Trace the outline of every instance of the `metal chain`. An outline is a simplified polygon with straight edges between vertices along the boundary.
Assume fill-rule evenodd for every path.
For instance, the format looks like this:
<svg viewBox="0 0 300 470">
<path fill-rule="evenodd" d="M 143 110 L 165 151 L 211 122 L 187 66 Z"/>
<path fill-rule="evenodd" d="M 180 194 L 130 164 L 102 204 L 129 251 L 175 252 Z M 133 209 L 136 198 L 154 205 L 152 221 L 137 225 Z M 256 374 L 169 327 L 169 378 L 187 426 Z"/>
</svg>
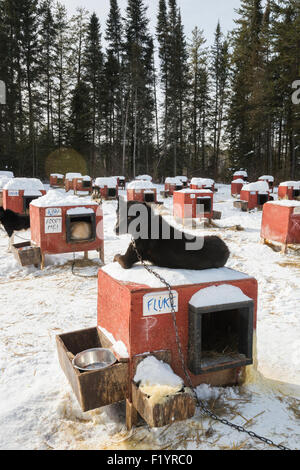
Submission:
<svg viewBox="0 0 300 470">
<path fill-rule="evenodd" d="M 171 306 L 171 310 L 175 332 L 177 346 L 183 370 L 186 377 L 188 383 L 195 397 L 197 403 L 199 407 L 205 415 L 207 415 L 215 421 L 219 422 L 236 430 L 241 433 L 246 433 L 251 437 L 259 440 L 264 443 L 282 450 L 288 451 L 292 449 L 290 449 L 282 445 L 278 445 L 271 440 L 264 437 L 260 436 L 254 432 L 248 430 L 242 426 L 237 425 L 225 419 L 220 418 L 209 409 L 204 404 L 199 398 L 194 387 L 189 373 L 186 367 L 177 325 L 176 317 L 176 313 L 174 305 L 174 296 L 170 284 L 161 276 L 155 271 L 148 266 L 144 261 L 137 248 L 135 239 L 132 239 L 132 245 L 136 253 L 138 259 L 146 270 L 155 277 L 162 283 L 167 287 L 169 294 L 169 298 Z"/>
</svg>

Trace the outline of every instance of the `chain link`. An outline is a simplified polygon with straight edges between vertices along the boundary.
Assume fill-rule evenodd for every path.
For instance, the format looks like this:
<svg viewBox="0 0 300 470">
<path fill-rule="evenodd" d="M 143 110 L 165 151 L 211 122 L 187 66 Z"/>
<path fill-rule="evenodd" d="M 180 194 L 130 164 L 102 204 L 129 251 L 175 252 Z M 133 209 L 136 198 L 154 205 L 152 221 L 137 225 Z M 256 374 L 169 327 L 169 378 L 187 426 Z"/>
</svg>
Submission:
<svg viewBox="0 0 300 470">
<path fill-rule="evenodd" d="M 204 415 L 207 415 L 215 421 L 232 428 L 241 433 L 246 433 L 251 437 L 259 440 L 264 443 L 282 450 L 287 451 L 292 450 L 284 446 L 274 443 L 273 441 L 248 430 L 242 426 L 237 425 L 225 419 L 221 419 L 208 408 L 204 404 L 199 398 L 194 387 L 189 373 L 186 367 L 177 325 L 174 298 L 171 285 L 161 276 L 147 265 L 144 261 L 137 248 L 135 239 L 132 240 L 132 245 L 136 253 L 138 259 L 146 270 L 155 277 L 163 284 L 167 287 L 169 294 L 169 298 L 171 306 L 171 310 L 175 332 L 177 346 L 183 370 L 190 388 L 191 388 L 197 403 Z"/>
</svg>

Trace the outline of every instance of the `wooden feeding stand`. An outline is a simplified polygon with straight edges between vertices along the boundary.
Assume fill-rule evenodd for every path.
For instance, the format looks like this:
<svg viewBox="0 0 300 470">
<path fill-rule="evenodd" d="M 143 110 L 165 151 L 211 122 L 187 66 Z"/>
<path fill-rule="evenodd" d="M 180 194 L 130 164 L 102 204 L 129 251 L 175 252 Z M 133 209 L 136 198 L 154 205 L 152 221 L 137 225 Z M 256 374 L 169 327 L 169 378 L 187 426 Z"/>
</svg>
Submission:
<svg viewBox="0 0 300 470">
<path fill-rule="evenodd" d="M 162 193 L 162 196 L 165 197 L 173 196 L 173 194 L 175 191 L 179 191 L 183 189 L 183 182 L 178 178 L 177 177 L 173 178 L 169 177 L 170 178 L 166 178 L 165 183 L 165 189 Z"/>
<path fill-rule="evenodd" d="M 153 203 L 157 203 L 157 191 L 154 185 L 149 181 L 138 180 L 140 181 L 134 181 L 130 183 L 127 187 L 127 201 L 135 201 L 143 203 L 144 202 Z"/>
<path fill-rule="evenodd" d="M 65 177 L 65 190 L 66 192 L 73 191 L 74 189 L 74 181 L 77 179 L 83 178 L 82 177 L 81 173 L 67 173 Z"/>
<path fill-rule="evenodd" d="M 261 176 L 258 180 L 259 181 L 264 181 L 268 183 L 269 187 L 269 188 L 272 192 L 274 188 L 274 177 L 269 175 L 263 175 L 265 176 Z"/>
<path fill-rule="evenodd" d="M 97 203 L 87 199 L 86 201 L 76 196 L 66 196 L 59 193 L 54 195 L 49 193 L 45 197 L 33 202 L 30 206 L 31 236 L 31 245 L 39 248 L 41 252 L 41 267 L 43 270 L 45 254 L 54 254 L 84 252 L 86 258 L 89 251 L 98 251 L 100 259 L 104 262 L 103 210 Z"/>
<path fill-rule="evenodd" d="M 279 185 L 278 192 L 278 198 L 281 200 L 300 200 L 300 182 L 292 181 L 287 181 L 289 182 L 284 182 Z"/>
<path fill-rule="evenodd" d="M 214 213 L 213 206 L 213 192 L 209 190 L 184 189 L 180 191 L 175 191 L 173 197 L 173 215 L 175 218 L 175 220 L 185 225 L 193 225 L 194 221 L 206 218 L 210 221 L 213 217 Z"/>
<path fill-rule="evenodd" d="M 101 200 L 101 199 L 108 200 L 113 200 L 118 198 L 118 183 L 116 178 L 112 177 L 100 177 L 95 180 L 95 182 L 93 190 L 93 198 Z"/>
<path fill-rule="evenodd" d="M 270 202 L 264 205 L 261 232 L 261 239 L 264 244 L 280 244 L 282 253 L 286 253 L 289 246 L 297 246 L 299 249 L 300 241 L 300 201 L 296 201 L 282 200 L 283 201 Z"/>
<path fill-rule="evenodd" d="M 50 177 L 50 187 L 55 189 L 58 188 L 65 188 L 65 176 L 57 173 L 58 174 L 51 174 Z"/>
<path fill-rule="evenodd" d="M 86 196 L 92 194 L 93 190 L 92 179 L 90 176 L 83 176 L 79 178 L 75 178 L 73 181 L 73 186 L 74 194 L 78 195 L 79 196 Z"/>
<path fill-rule="evenodd" d="M 237 180 L 232 181 L 231 186 L 231 196 L 235 198 L 239 198 L 240 196 L 241 191 L 243 187 L 246 183 L 244 180 L 240 179 L 235 179 Z"/>
<path fill-rule="evenodd" d="M 243 187 L 240 194 L 240 200 L 233 203 L 235 208 L 237 208 L 243 211 L 249 211 L 255 209 L 262 210 L 264 204 L 270 200 L 270 192 L 268 184 L 266 181 L 262 182 L 251 183 L 244 186 Z"/>
<path fill-rule="evenodd" d="M 190 185 L 190 189 L 207 189 L 213 191 L 211 192 L 215 192 L 215 184 L 214 180 L 206 178 L 192 178 Z"/>
<path fill-rule="evenodd" d="M 15 178 L 10 180 L 3 188 L 3 208 L 6 210 L 11 210 L 16 213 L 24 215 L 28 215 L 30 203 L 35 200 L 46 194 L 46 192 L 43 185 L 39 179 L 29 178 Z"/>
<path fill-rule="evenodd" d="M 157 287 L 157 280 L 139 266 L 126 271 L 114 263 L 98 271 L 98 328 L 60 335 L 57 339 L 60 363 L 83 410 L 85 411 L 126 399 L 127 428 L 132 428 L 139 414 L 150 426 L 159 427 L 192 417 L 195 411 L 195 404 L 190 390 L 185 388 L 161 401 L 157 401 L 144 394 L 135 381 L 137 366 L 148 356 L 153 356 L 169 365 L 188 387 L 189 383 L 184 373 L 176 339 L 168 291 L 163 287 Z M 172 281 L 175 276 L 166 279 L 172 285 L 176 314 L 176 320 L 185 363 L 194 387 L 204 383 L 216 386 L 234 385 L 238 384 L 245 367 L 253 363 L 253 333 L 256 328 L 257 284 L 255 279 L 231 269 L 223 268 L 201 271 L 186 271 L 183 277 L 178 273 L 176 286 Z M 79 352 L 96 347 L 110 348 L 118 361 L 107 370 L 80 373 L 72 366 L 72 358 Z M 160 268 L 155 267 L 156 272 L 160 273 Z"/>
<path fill-rule="evenodd" d="M 241 179 L 247 182 L 248 180 L 248 175 L 247 171 L 243 170 L 238 170 L 240 171 L 236 171 L 233 176 L 233 181 L 239 179 Z"/>
</svg>

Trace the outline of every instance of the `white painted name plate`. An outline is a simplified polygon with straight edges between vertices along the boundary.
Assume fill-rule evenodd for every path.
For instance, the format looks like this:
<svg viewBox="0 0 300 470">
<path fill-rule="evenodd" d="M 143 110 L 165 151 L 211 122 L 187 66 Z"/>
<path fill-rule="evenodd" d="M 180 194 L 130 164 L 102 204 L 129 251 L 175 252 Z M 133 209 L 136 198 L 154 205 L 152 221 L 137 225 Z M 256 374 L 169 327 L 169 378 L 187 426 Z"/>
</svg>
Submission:
<svg viewBox="0 0 300 470">
<path fill-rule="evenodd" d="M 62 233 L 62 218 L 60 217 L 48 217 L 50 218 L 45 218 L 45 233 L 47 234 Z"/>
<path fill-rule="evenodd" d="M 172 313 L 171 302 L 168 291 L 164 292 L 159 292 L 151 293 L 144 295 L 143 300 L 143 316 L 151 316 L 163 314 Z M 172 290 L 175 312 L 178 312 L 178 292 Z"/>
<path fill-rule="evenodd" d="M 47 208 L 45 212 L 45 216 L 48 217 L 52 217 L 61 216 L 62 214 L 62 209 L 60 208 Z"/>
</svg>

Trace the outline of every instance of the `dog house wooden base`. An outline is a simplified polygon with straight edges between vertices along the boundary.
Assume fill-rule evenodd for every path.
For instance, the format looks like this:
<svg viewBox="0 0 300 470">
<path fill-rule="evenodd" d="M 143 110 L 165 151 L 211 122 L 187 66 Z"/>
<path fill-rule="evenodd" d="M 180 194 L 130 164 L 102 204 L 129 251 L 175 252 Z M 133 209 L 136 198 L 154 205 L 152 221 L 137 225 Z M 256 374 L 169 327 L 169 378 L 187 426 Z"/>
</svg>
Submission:
<svg viewBox="0 0 300 470">
<path fill-rule="evenodd" d="M 285 254 L 289 245 L 293 246 L 297 245 L 299 248 L 300 242 L 300 202 L 296 201 L 283 201 L 281 202 L 275 202 L 269 203 L 264 205 L 261 232 L 261 238 L 264 244 L 268 244 L 272 243 L 279 244 L 283 253 Z"/>
<path fill-rule="evenodd" d="M 269 201 L 270 197 L 270 193 L 266 193 L 260 194 L 259 191 L 248 191 L 242 190 L 240 194 L 240 200 L 233 203 L 234 207 L 239 209 L 243 211 L 249 211 L 255 209 L 262 210 L 265 203 Z"/>
</svg>

